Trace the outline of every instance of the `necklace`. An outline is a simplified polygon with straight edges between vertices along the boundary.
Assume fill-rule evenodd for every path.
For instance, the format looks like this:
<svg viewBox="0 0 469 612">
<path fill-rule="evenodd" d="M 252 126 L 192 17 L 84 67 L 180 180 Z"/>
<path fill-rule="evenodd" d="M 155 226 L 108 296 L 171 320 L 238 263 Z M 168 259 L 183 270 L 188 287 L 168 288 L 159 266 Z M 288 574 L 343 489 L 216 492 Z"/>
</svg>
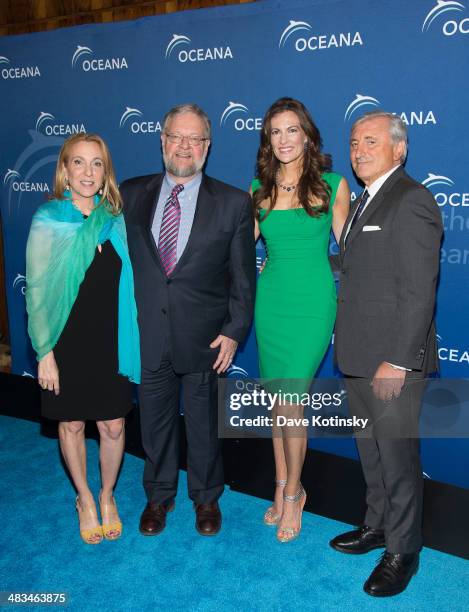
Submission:
<svg viewBox="0 0 469 612">
<path fill-rule="evenodd" d="M 283 190 L 287 192 L 290 192 L 295 190 L 297 186 L 297 184 L 293 185 L 286 185 L 282 184 L 279 180 L 279 173 L 277 170 L 276 177 L 276 185 Z"/>
<path fill-rule="evenodd" d="M 72 198 L 71 202 L 74 208 L 80 212 L 83 215 L 87 217 L 90 215 L 93 210 L 93 208 L 89 209 L 91 210 L 83 211 L 77 203 Z"/>
</svg>

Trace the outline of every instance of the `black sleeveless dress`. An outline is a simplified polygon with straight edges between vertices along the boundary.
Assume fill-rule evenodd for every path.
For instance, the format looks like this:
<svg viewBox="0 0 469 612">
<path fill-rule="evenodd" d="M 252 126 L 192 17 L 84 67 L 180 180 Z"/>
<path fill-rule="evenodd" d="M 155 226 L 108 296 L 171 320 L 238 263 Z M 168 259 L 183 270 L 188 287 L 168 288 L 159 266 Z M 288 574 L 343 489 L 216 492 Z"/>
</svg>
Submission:
<svg viewBox="0 0 469 612">
<path fill-rule="evenodd" d="M 121 268 L 121 260 L 109 240 L 102 244 L 102 252 L 96 249 L 95 256 L 86 273 L 64 329 L 53 351 L 59 370 L 60 393 L 57 397 L 53 391 L 41 390 L 41 406 L 43 416 L 61 421 L 108 420 L 123 417 L 132 409 L 131 384 L 127 378 L 118 374 L 118 291 Z"/>
</svg>

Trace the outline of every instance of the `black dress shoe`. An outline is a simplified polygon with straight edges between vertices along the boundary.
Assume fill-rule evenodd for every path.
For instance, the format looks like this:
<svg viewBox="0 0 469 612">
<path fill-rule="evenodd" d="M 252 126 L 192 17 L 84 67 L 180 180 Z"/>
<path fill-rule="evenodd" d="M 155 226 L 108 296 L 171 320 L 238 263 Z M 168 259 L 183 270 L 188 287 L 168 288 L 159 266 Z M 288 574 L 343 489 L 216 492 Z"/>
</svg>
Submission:
<svg viewBox="0 0 469 612">
<path fill-rule="evenodd" d="M 148 502 L 141 516 L 140 520 L 139 529 L 142 534 L 147 536 L 156 535 L 162 532 L 166 525 L 166 514 L 174 509 L 175 505 L 174 500 L 167 505 Z"/>
<path fill-rule="evenodd" d="M 375 568 L 363 587 L 366 593 L 370 595 L 380 597 L 393 596 L 405 590 L 411 579 L 417 572 L 419 561 L 419 553 L 401 554 L 396 554 L 385 551 L 379 563 Z"/>
<path fill-rule="evenodd" d="M 342 534 L 330 541 L 330 546 L 340 552 L 351 554 L 363 554 L 378 548 L 385 547 L 385 542 L 384 531 L 379 529 L 374 529 L 365 525 L 355 530 Z"/>
<path fill-rule="evenodd" d="M 220 531 L 221 527 L 222 518 L 218 503 L 215 502 L 210 504 L 194 504 L 194 506 L 196 517 L 195 527 L 199 534 L 206 536 L 211 536 L 216 534 Z"/>
</svg>

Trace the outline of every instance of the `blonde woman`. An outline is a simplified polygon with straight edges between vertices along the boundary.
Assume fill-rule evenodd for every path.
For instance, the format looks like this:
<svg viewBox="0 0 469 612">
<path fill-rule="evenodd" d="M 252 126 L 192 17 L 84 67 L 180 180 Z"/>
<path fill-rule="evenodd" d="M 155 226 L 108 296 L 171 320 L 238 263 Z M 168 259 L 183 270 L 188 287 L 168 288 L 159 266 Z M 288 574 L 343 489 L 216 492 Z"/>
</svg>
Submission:
<svg viewBox="0 0 469 612">
<path fill-rule="evenodd" d="M 132 406 L 130 381 L 138 382 L 140 375 L 139 341 L 133 287 L 133 277 L 128 253 L 121 201 L 108 148 L 99 136 L 92 134 L 77 134 L 66 140 L 61 149 L 56 168 L 53 199 L 39 207 L 33 218 L 27 246 L 26 265 L 28 329 L 38 361 L 38 380 L 41 387 L 42 416 L 59 421 L 59 437 L 62 454 L 78 494 L 76 500 L 81 536 L 87 544 L 99 544 L 103 538 L 114 540 L 121 536 L 122 528 L 113 493 L 124 450 L 124 418 Z M 99 496 L 102 526 L 98 518 L 95 502 L 87 481 L 86 468 L 85 423 L 88 419 L 96 421 L 100 436 L 100 460 L 102 488 Z"/>
</svg>

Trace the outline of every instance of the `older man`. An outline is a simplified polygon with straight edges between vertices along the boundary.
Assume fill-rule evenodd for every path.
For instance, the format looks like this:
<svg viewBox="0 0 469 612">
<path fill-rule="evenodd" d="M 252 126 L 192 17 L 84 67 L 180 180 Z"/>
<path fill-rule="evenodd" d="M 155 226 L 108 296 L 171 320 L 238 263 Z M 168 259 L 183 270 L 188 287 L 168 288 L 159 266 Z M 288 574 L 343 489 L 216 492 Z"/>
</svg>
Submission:
<svg viewBox="0 0 469 612">
<path fill-rule="evenodd" d="M 255 254 L 253 222 L 249 194 L 202 174 L 210 143 L 210 120 L 199 106 L 186 104 L 171 109 L 165 117 L 161 138 L 165 173 L 129 179 L 121 185 L 128 233 L 129 249 L 133 265 L 141 338 L 142 380 L 139 394 L 142 438 L 145 453 L 144 486 L 148 501 L 140 521 L 140 531 L 145 535 L 156 535 L 165 528 L 167 512 L 173 509 L 177 488 L 179 464 L 179 394 L 182 389 L 188 453 L 187 458 L 188 490 L 196 511 L 196 530 L 203 535 L 215 535 L 221 527 L 221 515 L 217 501 L 223 491 L 223 469 L 217 427 L 217 379 L 230 365 L 239 343 L 243 340 L 251 321 L 255 290 Z"/>
<path fill-rule="evenodd" d="M 421 539 L 422 473 L 419 459 L 418 420 L 425 376 L 438 369 L 434 315 L 435 292 L 439 268 L 439 250 L 442 232 L 440 211 L 431 193 L 406 174 L 402 166 L 407 152 L 406 128 L 400 118 L 390 113 L 378 111 L 362 116 L 352 127 L 350 143 L 351 163 L 356 174 L 366 187 L 352 208 L 342 234 L 340 248 L 341 276 L 336 327 L 335 351 L 339 367 L 345 375 L 351 413 L 367 416 L 372 425 L 368 434 L 356 439 L 367 487 L 367 510 L 364 524 L 359 529 L 340 535 L 331 541 L 331 547 L 344 553 L 361 554 L 384 546 L 386 551 L 364 586 L 365 592 L 376 597 L 394 595 L 404 590 L 417 569 Z"/>
</svg>

